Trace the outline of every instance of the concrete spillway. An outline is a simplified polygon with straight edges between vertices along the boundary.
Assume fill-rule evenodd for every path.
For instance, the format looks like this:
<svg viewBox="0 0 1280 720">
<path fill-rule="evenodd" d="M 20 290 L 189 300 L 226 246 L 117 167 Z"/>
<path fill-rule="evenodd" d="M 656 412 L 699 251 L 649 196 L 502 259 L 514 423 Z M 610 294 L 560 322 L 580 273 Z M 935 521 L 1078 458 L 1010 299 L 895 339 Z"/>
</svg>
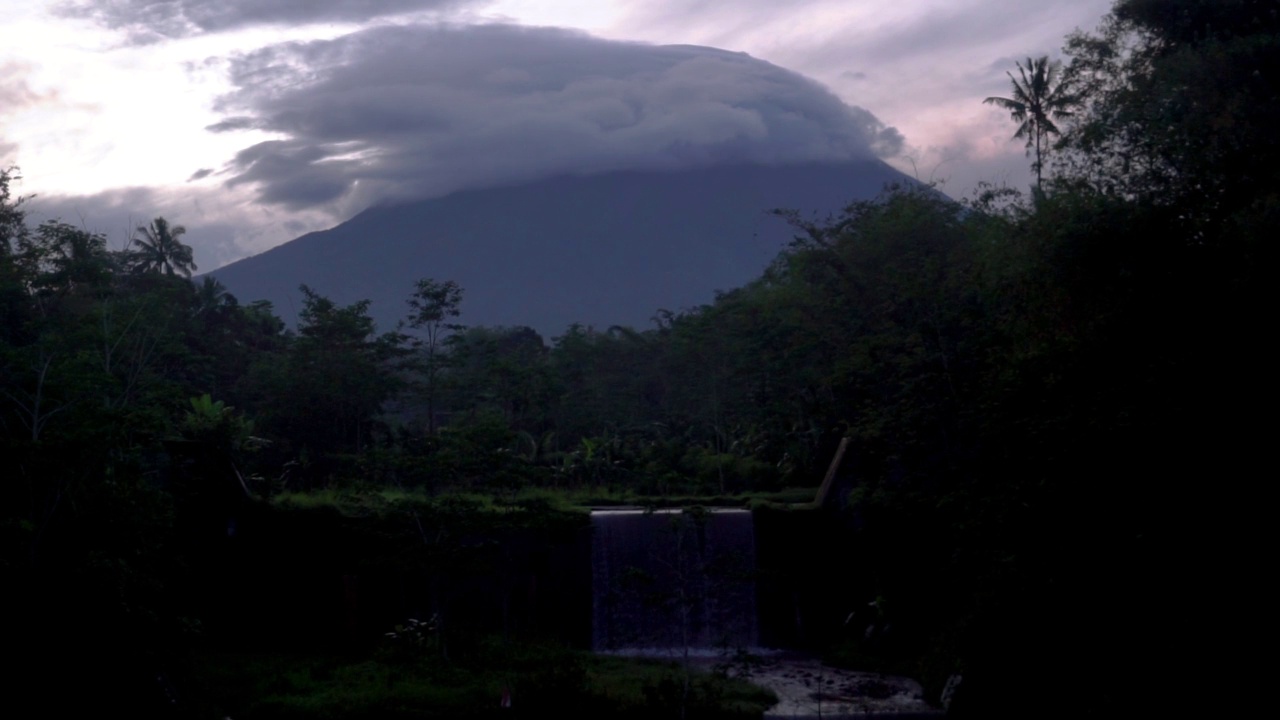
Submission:
<svg viewBox="0 0 1280 720">
<path fill-rule="evenodd" d="M 592 512 L 593 648 L 598 651 L 636 649 L 754 647 L 758 639 L 755 582 L 755 542 L 752 513 L 742 510 L 681 511 L 603 510 Z"/>
</svg>

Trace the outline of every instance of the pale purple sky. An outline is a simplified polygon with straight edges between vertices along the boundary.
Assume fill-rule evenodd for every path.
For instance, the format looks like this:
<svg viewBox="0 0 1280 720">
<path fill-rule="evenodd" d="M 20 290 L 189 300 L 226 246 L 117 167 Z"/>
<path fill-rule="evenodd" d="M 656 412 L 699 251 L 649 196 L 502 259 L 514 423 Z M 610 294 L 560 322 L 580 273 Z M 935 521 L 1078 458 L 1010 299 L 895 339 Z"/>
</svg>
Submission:
<svg viewBox="0 0 1280 720">
<path fill-rule="evenodd" d="M 55 215 L 126 242 L 128 228 L 158 213 L 187 226 L 202 271 L 345 219 L 372 203 L 574 172 L 750 160 L 762 162 L 876 156 L 958 198 L 982 181 L 1028 185 L 1028 162 L 1006 113 L 980 103 L 987 96 L 1009 94 L 1007 71 L 1027 55 L 1057 54 L 1068 32 L 1095 27 L 1112 4 L 1107 0 L 396 0 L 8 0 L 0 20 L 0 164 L 20 166 L 24 178 L 18 186 L 37 219 Z"/>
</svg>

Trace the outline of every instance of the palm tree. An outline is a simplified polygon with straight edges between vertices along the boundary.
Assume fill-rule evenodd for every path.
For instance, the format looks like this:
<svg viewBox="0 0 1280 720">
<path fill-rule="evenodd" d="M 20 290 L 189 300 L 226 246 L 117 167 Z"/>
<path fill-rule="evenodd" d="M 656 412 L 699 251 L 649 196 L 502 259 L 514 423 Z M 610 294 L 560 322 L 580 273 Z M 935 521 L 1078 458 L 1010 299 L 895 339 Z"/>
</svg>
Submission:
<svg viewBox="0 0 1280 720">
<path fill-rule="evenodd" d="M 197 267 L 194 262 L 192 248 L 180 242 L 179 237 L 187 232 L 184 226 L 172 226 L 162 217 L 156 217 L 149 226 L 138 226 L 137 231 L 142 237 L 136 237 L 132 240 L 139 248 L 133 268 L 135 272 L 163 272 L 169 275 L 180 274 L 188 279 Z"/>
<path fill-rule="evenodd" d="M 206 275 L 200 285 L 196 287 L 196 294 L 194 299 L 196 315 L 214 312 L 237 307 L 238 303 L 237 299 L 227 291 L 226 287 L 214 277 Z"/>
<path fill-rule="evenodd" d="M 1048 136 L 1061 134 L 1054 122 L 1073 116 L 1072 108 L 1078 103 L 1067 85 L 1059 80 L 1060 63 L 1043 56 L 1036 59 L 1028 57 L 1026 67 L 1017 62 L 1021 81 L 1008 72 L 1012 85 L 1012 97 L 987 97 L 983 104 L 993 104 L 1010 111 L 1011 119 L 1020 124 L 1012 139 L 1026 138 L 1027 155 L 1035 150 L 1035 161 L 1033 167 L 1037 176 L 1037 187 L 1041 185 L 1042 177 L 1043 157 L 1049 152 Z"/>
</svg>

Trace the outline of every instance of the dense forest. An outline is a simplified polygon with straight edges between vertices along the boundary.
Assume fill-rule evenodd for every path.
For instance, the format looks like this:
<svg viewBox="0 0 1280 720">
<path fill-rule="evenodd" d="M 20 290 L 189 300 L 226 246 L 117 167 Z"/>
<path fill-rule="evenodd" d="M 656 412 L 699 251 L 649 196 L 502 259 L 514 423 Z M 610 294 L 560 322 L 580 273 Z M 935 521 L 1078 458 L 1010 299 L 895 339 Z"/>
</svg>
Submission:
<svg viewBox="0 0 1280 720">
<path fill-rule="evenodd" d="M 1269 393 L 1262 246 L 1280 231 L 1280 84 L 1280 7 L 1267 0 L 1119 0 L 1099 30 L 1068 37 L 1062 66 L 1030 60 L 1007 102 L 1041 179 L 1027 192 L 993 186 L 960 203 L 927 188 L 899 187 L 823 220 L 787 214 L 796 238 L 759 279 L 695 310 L 656 312 L 652 328 L 572 326 L 549 340 L 526 328 L 464 327 L 466 289 L 436 277 L 405 289 L 405 322 L 377 329 L 362 302 L 342 306 L 307 289 L 298 327 L 287 328 L 266 303 L 241 303 L 211 278 L 198 278 L 181 228 L 157 217 L 122 251 L 73 224 L 28 217 L 12 169 L 0 173 L 0 445 L 7 464 L 0 490 L 0 560 L 12 659 L 27 668 L 7 679 L 41 691 L 48 703 L 72 688 L 118 703 L 135 702 L 127 674 L 178 666 L 203 642 L 207 608 L 190 580 L 210 539 L 235 533 L 235 520 L 202 511 L 310 492 L 517 496 L 535 491 L 592 497 L 730 496 L 818 484 L 837 445 L 849 437 L 852 489 L 836 503 L 847 537 L 870 562 L 846 566 L 839 547 L 823 548 L 835 589 L 844 573 L 867 583 L 899 631 L 896 647 L 862 647 L 856 635 L 825 651 L 847 657 L 883 656 L 890 667 L 934 680 L 962 671 L 969 689 L 953 714 L 1147 714 L 1207 698 L 1227 705 L 1251 697 L 1254 663 L 1236 644 L 1265 639 L 1251 612 L 1261 596 L 1262 458 Z M 240 597 L 237 602 L 271 609 L 272 597 Z"/>
</svg>

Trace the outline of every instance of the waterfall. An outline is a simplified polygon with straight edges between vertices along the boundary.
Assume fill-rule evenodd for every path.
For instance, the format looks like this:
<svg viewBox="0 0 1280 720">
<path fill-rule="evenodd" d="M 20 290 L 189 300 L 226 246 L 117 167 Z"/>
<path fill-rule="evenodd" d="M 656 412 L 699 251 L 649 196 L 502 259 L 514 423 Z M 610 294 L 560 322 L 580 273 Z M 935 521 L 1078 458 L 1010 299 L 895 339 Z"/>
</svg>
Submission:
<svg viewBox="0 0 1280 720">
<path fill-rule="evenodd" d="M 592 520 L 593 649 L 598 650 L 693 648 L 740 648 L 756 646 L 758 637 L 755 589 L 755 544 L 752 513 L 741 509 L 648 511 L 633 509 L 593 511 Z"/>
</svg>

